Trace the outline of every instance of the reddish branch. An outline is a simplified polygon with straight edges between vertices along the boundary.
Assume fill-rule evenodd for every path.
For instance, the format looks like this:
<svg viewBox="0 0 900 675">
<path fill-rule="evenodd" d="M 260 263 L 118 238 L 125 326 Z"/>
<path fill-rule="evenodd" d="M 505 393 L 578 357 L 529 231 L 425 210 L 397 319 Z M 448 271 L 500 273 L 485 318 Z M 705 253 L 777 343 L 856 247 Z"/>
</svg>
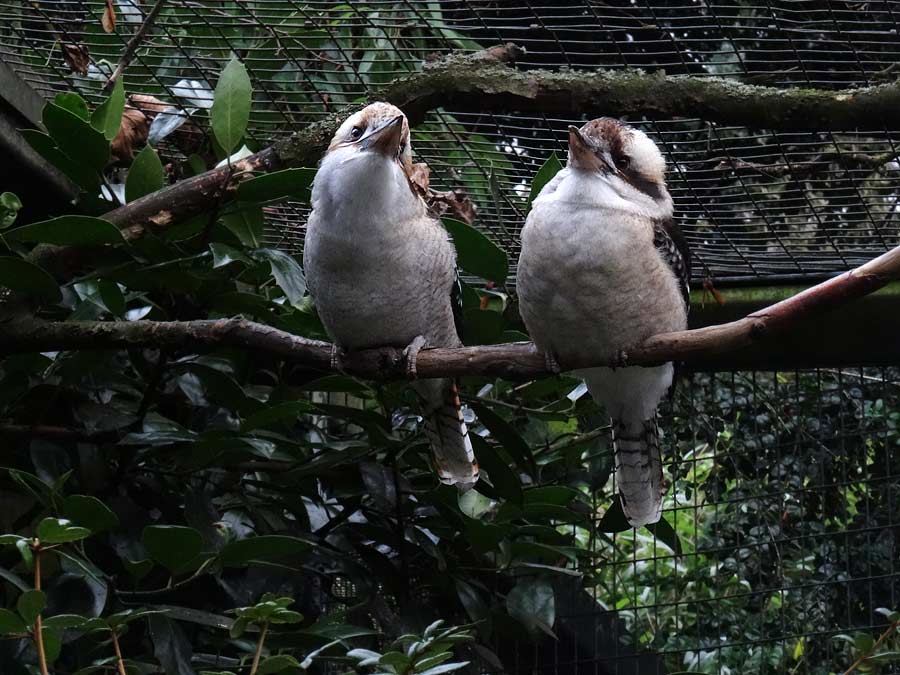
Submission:
<svg viewBox="0 0 900 675">
<path fill-rule="evenodd" d="M 46 322 L 24 319 L 0 325 L 0 353 L 151 346 L 155 347 L 189 349 L 204 347 L 231 346 L 265 353 L 318 370 L 330 370 L 331 344 L 296 336 L 269 326 L 238 318 L 227 319 L 174 322 L 137 321 L 133 322 Z M 690 365 L 727 352 L 735 353 L 794 328 L 805 320 L 871 293 L 891 281 L 900 279 L 900 251 L 898 247 L 855 269 L 733 322 L 692 330 L 656 335 L 627 350 L 624 363 L 618 355 L 600 355 L 595 359 L 561 363 L 564 370 L 592 366 L 655 365 L 669 361 L 682 361 Z M 487 375 L 515 379 L 548 376 L 543 356 L 528 342 L 451 349 L 425 349 L 417 357 L 417 372 L 420 377 Z M 353 353 L 342 360 L 343 369 L 350 374 L 372 379 L 404 379 L 407 371 L 403 350 L 393 348 L 380 348 Z"/>
</svg>

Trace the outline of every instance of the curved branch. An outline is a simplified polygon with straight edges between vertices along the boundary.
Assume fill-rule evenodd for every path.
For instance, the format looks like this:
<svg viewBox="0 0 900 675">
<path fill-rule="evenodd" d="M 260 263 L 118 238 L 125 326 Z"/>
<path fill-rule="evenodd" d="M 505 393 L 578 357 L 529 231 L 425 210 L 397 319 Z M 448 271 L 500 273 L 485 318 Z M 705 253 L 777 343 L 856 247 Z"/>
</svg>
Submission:
<svg viewBox="0 0 900 675">
<path fill-rule="evenodd" d="M 231 346 L 265 353 L 324 372 L 331 368 L 331 344 L 299 337 L 269 326 L 238 318 L 227 319 L 188 321 L 81 322 L 77 321 L 47 322 L 21 320 L 0 325 L 0 353 L 146 346 L 176 348 Z M 725 353 L 733 353 L 784 332 L 807 319 L 866 295 L 900 277 L 900 246 L 859 267 L 733 322 L 692 330 L 656 335 L 628 350 L 625 358 L 609 355 L 583 361 L 562 361 L 565 370 L 595 366 L 656 365 L 670 361 L 680 361 L 691 364 Z M 441 348 L 422 350 L 417 357 L 416 369 L 420 377 L 487 375 L 516 379 L 549 376 L 543 356 L 528 342 L 451 349 Z M 371 379 L 405 379 L 408 371 L 403 349 L 387 347 L 351 353 L 342 359 L 343 372 Z"/>
</svg>

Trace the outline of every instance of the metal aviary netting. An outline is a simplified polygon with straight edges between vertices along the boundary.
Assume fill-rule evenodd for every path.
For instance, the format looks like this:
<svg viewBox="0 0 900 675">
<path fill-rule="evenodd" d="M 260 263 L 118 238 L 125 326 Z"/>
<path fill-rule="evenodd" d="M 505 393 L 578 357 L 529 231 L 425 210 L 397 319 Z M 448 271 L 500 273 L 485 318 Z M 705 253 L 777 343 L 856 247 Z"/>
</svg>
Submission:
<svg viewBox="0 0 900 675">
<path fill-rule="evenodd" d="M 577 532 L 583 546 L 597 553 L 597 569 L 583 584 L 557 586 L 557 640 L 496 646 L 516 675 L 642 675 L 685 672 L 728 674 L 843 672 L 888 623 L 887 611 L 900 609 L 900 406 L 900 372 L 895 368 L 699 374 L 681 383 L 662 420 L 669 485 L 664 513 L 682 541 L 679 556 L 645 531 L 624 535 L 593 530 Z M 207 129 L 205 103 L 223 65 L 236 53 L 246 64 L 255 90 L 247 143 L 256 150 L 451 52 L 473 52 L 507 41 L 526 47 L 517 68 L 628 69 L 696 77 L 722 77 L 770 87 L 836 89 L 891 82 L 900 74 L 900 2 L 637 0 L 483 0 L 331 2 L 317 0 L 167 0 L 124 74 L 127 92 L 155 97 Z M 715 284 L 800 282 L 846 270 L 900 243 L 900 132 L 843 130 L 782 132 L 681 119 L 632 119 L 653 137 L 669 159 L 669 185 L 694 258 L 695 282 L 711 278 Z M 549 155 L 565 153 L 566 127 L 582 117 L 464 112 L 440 108 L 413 130 L 416 158 L 429 164 L 436 186 L 464 191 L 479 208 L 475 223 L 515 259 L 531 181 Z M 43 97 L 75 90 L 95 104 L 102 99 L 101 87 L 154 3 L 143 0 L 0 0 L 0 60 Z M 305 207 L 288 203 L 269 208 L 269 241 L 295 253 L 302 247 Z M 858 672 L 900 673 L 900 665 L 885 661 Z M 593 462 L 611 472 L 611 454 L 606 447 Z M 115 14 L 115 31 L 105 32 L 103 15 Z M 168 136 L 162 141 L 170 152 L 181 152 Z"/>
<path fill-rule="evenodd" d="M 894 2 L 701 2 L 696 0 L 555 2 L 411 1 L 333 2 L 168 0 L 126 71 L 128 92 L 154 96 L 196 116 L 198 91 L 202 97 L 232 52 L 247 64 L 255 87 L 249 142 L 259 147 L 377 89 L 394 78 L 421 69 L 422 63 L 453 51 L 474 51 L 510 40 L 528 49 L 520 68 L 620 69 L 637 68 L 674 75 L 718 76 L 766 86 L 834 88 L 875 84 L 893 79 L 900 48 L 900 5 Z M 670 162 L 669 180 L 678 216 L 692 246 L 697 279 L 820 276 L 853 266 L 898 242 L 896 182 L 900 173 L 896 133 L 853 131 L 783 133 L 714 124 L 697 119 L 636 120 L 659 142 Z M 535 172 L 551 152 L 564 153 L 566 125 L 584 120 L 539 116 L 460 113 L 440 108 L 414 131 L 416 156 L 430 165 L 436 185 L 465 190 L 479 206 L 478 224 L 515 257 L 529 186 Z M 97 102 L 102 83 L 152 5 L 135 0 L 110 0 L 117 27 L 112 34 L 103 29 L 107 3 L 81 0 L 1 0 L 0 5 L 0 57 L 43 96 L 72 89 Z M 304 218 L 302 208 L 286 206 L 272 211 L 272 240 L 287 248 L 300 248 Z"/>
</svg>

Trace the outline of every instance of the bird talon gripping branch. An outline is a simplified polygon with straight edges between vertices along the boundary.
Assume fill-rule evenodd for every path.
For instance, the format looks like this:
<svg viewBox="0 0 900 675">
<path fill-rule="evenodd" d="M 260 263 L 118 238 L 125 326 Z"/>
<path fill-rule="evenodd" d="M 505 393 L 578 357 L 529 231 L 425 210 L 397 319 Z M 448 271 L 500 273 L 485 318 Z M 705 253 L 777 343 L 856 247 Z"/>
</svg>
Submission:
<svg viewBox="0 0 900 675">
<path fill-rule="evenodd" d="M 406 367 L 406 374 L 408 379 L 417 379 L 417 368 L 416 363 L 419 352 L 426 346 L 426 339 L 421 335 L 417 335 L 403 351 Z"/>
</svg>

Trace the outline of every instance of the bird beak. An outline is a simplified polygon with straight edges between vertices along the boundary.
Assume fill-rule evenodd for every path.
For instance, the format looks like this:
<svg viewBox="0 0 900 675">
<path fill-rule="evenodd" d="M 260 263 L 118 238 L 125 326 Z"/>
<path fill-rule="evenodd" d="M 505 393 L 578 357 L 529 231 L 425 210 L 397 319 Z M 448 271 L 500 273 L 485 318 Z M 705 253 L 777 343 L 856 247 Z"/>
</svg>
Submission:
<svg viewBox="0 0 900 675">
<path fill-rule="evenodd" d="M 574 125 L 568 126 L 569 134 L 569 146 L 571 159 L 574 166 L 584 170 L 595 170 L 617 174 L 618 171 L 610 154 L 607 150 L 601 150 Z"/>
<path fill-rule="evenodd" d="M 390 158 L 398 157 L 399 151 L 404 117 L 399 115 L 380 126 L 361 139 L 359 143 L 362 150 L 373 150 L 381 153 Z"/>
</svg>

